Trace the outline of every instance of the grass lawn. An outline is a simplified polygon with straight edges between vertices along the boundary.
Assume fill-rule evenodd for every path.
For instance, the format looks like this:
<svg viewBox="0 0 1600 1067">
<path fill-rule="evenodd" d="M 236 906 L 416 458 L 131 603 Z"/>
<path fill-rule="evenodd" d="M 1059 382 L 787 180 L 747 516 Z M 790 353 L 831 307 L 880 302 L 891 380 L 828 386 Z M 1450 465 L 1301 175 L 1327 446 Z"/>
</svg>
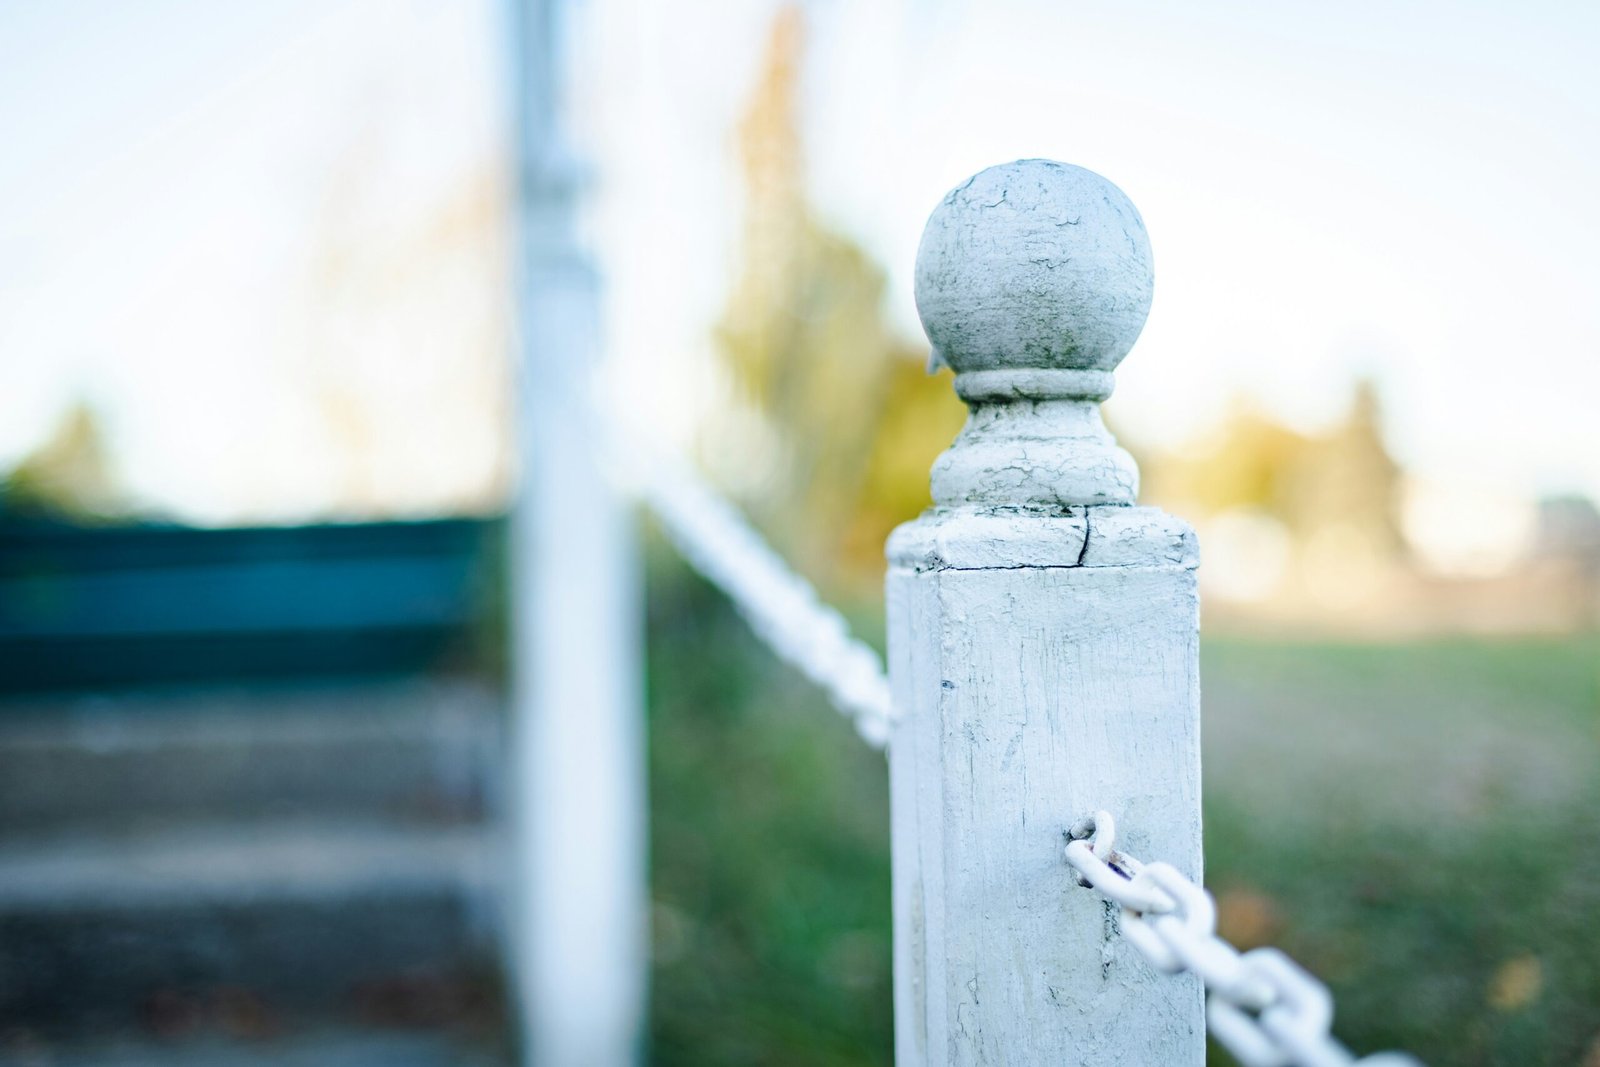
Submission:
<svg viewBox="0 0 1600 1067">
<path fill-rule="evenodd" d="M 1276 943 L 1328 981 L 1337 996 L 1336 1033 L 1358 1052 L 1404 1047 L 1430 1064 L 1600 1067 L 1600 642 L 1588 637 L 1509 641 L 1443 641 L 1401 645 L 1300 644 L 1219 638 L 1204 645 L 1207 881 L 1218 896 L 1223 932 L 1241 944 Z M 866 748 L 808 685 L 759 646 L 720 597 L 672 563 L 659 562 L 650 584 L 651 791 L 655 946 L 651 1060 L 659 1064 L 890 1064 L 891 1054 L 887 781 L 883 758 Z"/>
</svg>

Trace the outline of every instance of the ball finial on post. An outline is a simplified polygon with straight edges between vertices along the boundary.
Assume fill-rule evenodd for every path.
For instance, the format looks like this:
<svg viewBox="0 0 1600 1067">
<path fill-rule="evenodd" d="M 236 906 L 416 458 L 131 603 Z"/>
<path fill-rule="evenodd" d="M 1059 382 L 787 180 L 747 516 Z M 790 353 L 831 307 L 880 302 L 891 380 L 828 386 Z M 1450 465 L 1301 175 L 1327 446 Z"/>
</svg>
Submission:
<svg viewBox="0 0 1600 1067">
<path fill-rule="evenodd" d="M 940 506 L 1051 507 L 1134 503 L 1138 468 L 1105 430 L 1096 405 L 1112 392 L 1112 373 L 1136 341 L 1149 311 L 1153 287 L 1151 252 L 1142 219 L 1128 198 L 1110 182 L 1086 169 L 1045 160 L 1025 160 L 986 169 L 949 193 L 929 218 L 918 252 L 915 276 L 916 302 L 936 361 L 955 370 L 957 392 L 975 408 L 972 422 L 934 469 L 933 493 Z"/>
<path fill-rule="evenodd" d="M 1132 1063 L 1203 1067 L 1206 1051 L 1202 988 L 1193 975 L 1157 980 L 1060 858 L 1063 838 L 1082 811 L 1114 810 L 1130 848 L 1168 857 L 1193 880 L 1201 874 L 1197 550 L 1188 524 L 1155 508 L 1135 506 L 1137 467 L 1106 431 L 1097 408 L 1144 323 L 1151 301 L 1151 254 L 1139 214 L 1115 186 L 1081 168 L 1034 160 L 992 167 L 952 191 L 931 215 L 916 263 L 917 302 L 937 359 L 956 370 L 955 389 L 972 406 L 967 425 L 933 469 L 934 508 L 894 531 L 887 546 L 888 659 L 896 718 L 889 744 L 894 916 L 896 1061 L 938 1067 L 984 1062 L 1020 1065 Z"/>
</svg>

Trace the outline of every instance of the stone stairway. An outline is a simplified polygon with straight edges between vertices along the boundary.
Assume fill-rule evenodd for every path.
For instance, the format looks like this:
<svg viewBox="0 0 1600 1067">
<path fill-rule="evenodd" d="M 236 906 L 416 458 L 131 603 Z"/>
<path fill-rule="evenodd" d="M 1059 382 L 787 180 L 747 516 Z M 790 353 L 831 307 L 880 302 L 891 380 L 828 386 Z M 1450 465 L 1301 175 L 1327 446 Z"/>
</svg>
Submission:
<svg viewBox="0 0 1600 1067">
<path fill-rule="evenodd" d="M 492 823 L 500 726 L 499 702 L 487 689 L 468 683 L 411 681 L 339 686 L 227 689 L 114 697 L 10 699 L 0 706 L 0 1063 L 118 1067 L 160 1063 L 473 1065 L 507 1062 L 493 891 L 498 871 Z"/>
</svg>

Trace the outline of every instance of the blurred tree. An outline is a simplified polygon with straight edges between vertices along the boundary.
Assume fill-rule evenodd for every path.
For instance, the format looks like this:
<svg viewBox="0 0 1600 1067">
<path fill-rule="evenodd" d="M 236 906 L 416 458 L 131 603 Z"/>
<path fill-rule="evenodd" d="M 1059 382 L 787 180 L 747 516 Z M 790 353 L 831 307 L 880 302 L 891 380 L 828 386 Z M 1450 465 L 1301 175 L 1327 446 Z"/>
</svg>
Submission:
<svg viewBox="0 0 1600 1067">
<path fill-rule="evenodd" d="M 105 520 L 127 512 L 129 503 L 118 486 L 97 414 L 86 402 L 78 400 L 67 409 L 48 438 L 18 464 L 0 484 L 0 514 L 25 514 L 62 517 L 80 521 Z"/>
<path fill-rule="evenodd" d="M 946 382 L 925 376 L 926 349 L 896 338 L 883 317 L 884 274 L 855 243 L 820 224 L 806 198 L 797 111 L 805 32 L 801 11 L 790 5 L 775 17 L 757 87 L 738 131 L 747 195 L 742 269 L 715 335 L 734 386 L 733 408 L 724 418 L 739 454 L 717 449 L 704 457 L 713 470 L 738 483 L 746 504 L 784 550 L 819 581 L 836 583 L 881 575 L 883 539 L 891 528 L 927 506 L 927 467 L 959 429 L 965 412 Z"/>
<path fill-rule="evenodd" d="M 1405 546 L 1398 516 L 1401 468 L 1389 453 L 1383 437 L 1381 400 L 1375 383 L 1365 378 L 1357 382 L 1349 412 L 1341 423 L 1317 439 L 1306 458 L 1304 476 L 1292 486 L 1293 510 L 1307 528 L 1324 528 L 1335 522 L 1356 522 L 1373 550 L 1390 557 L 1400 554 Z"/>
<path fill-rule="evenodd" d="M 1293 473 L 1311 444 L 1308 438 L 1269 419 L 1242 398 L 1234 398 L 1218 430 L 1178 453 L 1153 453 L 1140 456 L 1146 497 L 1180 513 L 1206 515 L 1247 508 L 1271 514 L 1286 522 L 1290 519 Z"/>
<path fill-rule="evenodd" d="M 1345 419 L 1323 434 L 1303 434 L 1276 422 L 1243 400 L 1236 400 L 1217 431 L 1184 452 L 1140 455 L 1147 498 L 1178 513 L 1202 517 L 1240 508 L 1278 518 L 1296 540 L 1304 540 L 1335 525 L 1359 530 L 1363 542 L 1382 555 L 1396 558 L 1404 547 L 1398 519 L 1398 495 L 1401 471 L 1383 440 L 1380 396 L 1374 382 L 1359 380 Z"/>
</svg>

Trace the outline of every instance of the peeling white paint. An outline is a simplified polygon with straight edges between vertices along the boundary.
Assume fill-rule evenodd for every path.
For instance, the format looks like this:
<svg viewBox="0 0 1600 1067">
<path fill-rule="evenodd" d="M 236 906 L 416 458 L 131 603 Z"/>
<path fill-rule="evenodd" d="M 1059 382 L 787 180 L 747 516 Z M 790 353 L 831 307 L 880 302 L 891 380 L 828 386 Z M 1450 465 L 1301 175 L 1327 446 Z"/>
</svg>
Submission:
<svg viewBox="0 0 1600 1067">
<path fill-rule="evenodd" d="M 1198 1067 L 1205 1061 L 1202 992 L 1197 980 L 1159 977 L 1123 942 L 1097 894 L 1077 888 L 1061 857 L 1065 831 L 1077 816 L 1100 807 L 1118 812 L 1121 841 L 1137 853 L 1164 856 L 1193 879 L 1201 875 L 1200 824 L 1197 548 L 1189 525 L 1154 509 L 1133 506 L 1138 471 L 1105 430 L 1096 405 L 1110 390 L 1109 375 L 1135 340 L 1150 302 L 1150 259 L 1142 223 L 1122 193 L 1090 172 L 1040 160 L 987 170 L 948 195 L 930 220 L 918 259 L 918 304 L 930 337 L 973 409 L 970 424 L 934 469 L 935 510 L 894 532 L 888 547 L 889 664 L 898 720 L 890 745 L 894 880 L 896 1055 L 898 1063 Z"/>
</svg>

